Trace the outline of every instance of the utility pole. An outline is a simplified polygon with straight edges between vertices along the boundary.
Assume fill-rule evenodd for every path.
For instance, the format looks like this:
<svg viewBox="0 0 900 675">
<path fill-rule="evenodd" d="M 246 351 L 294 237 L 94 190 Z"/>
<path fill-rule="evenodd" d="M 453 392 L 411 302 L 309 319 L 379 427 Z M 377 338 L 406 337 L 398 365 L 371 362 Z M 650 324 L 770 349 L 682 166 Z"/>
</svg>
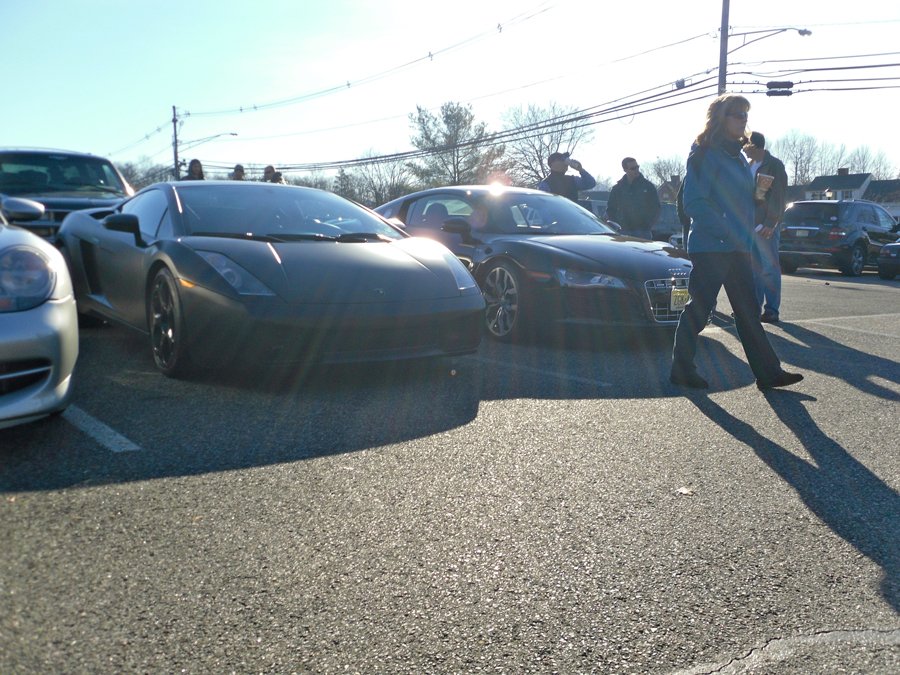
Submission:
<svg viewBox="0 0 900 675">
<path fill-rule="evenodd" d="M 172 116 L 173 129 L 173 144 L 174 166 L 174 179 L 177 180 L 180 178 L 179 171 L 178 146 L 177 131 L 177 119 L 176 108 L 173 104 L 172 108 L 173 118 Z"/>
<path fill-rule="evenodd" d="M 722 20 L 720 32 L 720 54 L 718 74 L 718 94 L 721 95 L 725 93 L 726 89 L 727 62 L 728 50 L 729 16 L 730 0 L 723 0 L 722 13 Z"/>
</svg>

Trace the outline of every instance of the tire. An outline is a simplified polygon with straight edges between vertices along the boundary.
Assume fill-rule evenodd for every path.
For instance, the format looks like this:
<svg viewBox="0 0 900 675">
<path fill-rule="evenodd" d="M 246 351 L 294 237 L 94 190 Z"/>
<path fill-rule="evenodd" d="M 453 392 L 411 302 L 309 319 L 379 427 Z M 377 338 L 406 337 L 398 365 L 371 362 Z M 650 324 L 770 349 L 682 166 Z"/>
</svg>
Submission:
<svg viewBox="0 0 900 675">
<path fill-rule="evenodd" d="M 879 277 L 884 280 L 893 280 L 896 276 L 896 272 L 890 272 L 885 269 L 879 269 L 878 274 Z"/>
<path fill-rule="evenodd" d="M 174 276 L 167 268 L 161 268 L 153 279 L 147 299 L 147 317 L 153 358 L 156 366 L 166 376 L 176 378 L 185 377 L 194 371 L 187 344 L 183 309 Z"/>
<path fill-rule="evenodd" d="M 492 265 L 485 274 L 482 286 L 487 306 L 485 310 L 485 326 L 490 336 L 496 340 L 508 342 L 522 338 L 525 321 L 524 289 L 520 272 L 511 263 L 499 262 Z"/>
<path fill-rule="evenodd" d="M 787 274 L 793 274 L 798 270 L 798 265 L 794 263 L 783 260 L 781 260 L 780 265 L 782 273 Z"/>
<path fill-rule="evenodd" d="M 851 250 L 848 258 L 846 262 L 839 270 L 845 275 L 855 277 L 861 275 L 865 266 L 867 254 L 867 250 L 864 244 L 855 244 Z"/>
</svg>

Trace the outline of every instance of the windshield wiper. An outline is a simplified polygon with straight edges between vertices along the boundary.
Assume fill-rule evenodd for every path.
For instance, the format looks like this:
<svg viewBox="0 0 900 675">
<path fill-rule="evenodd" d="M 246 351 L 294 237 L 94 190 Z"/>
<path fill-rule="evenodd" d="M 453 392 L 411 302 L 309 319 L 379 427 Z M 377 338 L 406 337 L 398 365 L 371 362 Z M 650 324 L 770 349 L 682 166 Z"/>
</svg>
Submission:
<svg viewBox="0 0 900 675">
<path fill-rule="evenodd" d="M 199 236 L 236 239 L 274 243 L 282 242 L 286 240 L 271 235 L 267 235 L 250 233 L 214 232 L 194 232 L 191 236 Z"/>
<path fill-rule="evenodd" d="M 379 233 L 363 232 L 356 232 L 354 233 L 345 233 L 338 236 L 335 239 L 340 242 L 361 242 L 372 241 L 393 242 L 391 238 Z"/>
</svg>

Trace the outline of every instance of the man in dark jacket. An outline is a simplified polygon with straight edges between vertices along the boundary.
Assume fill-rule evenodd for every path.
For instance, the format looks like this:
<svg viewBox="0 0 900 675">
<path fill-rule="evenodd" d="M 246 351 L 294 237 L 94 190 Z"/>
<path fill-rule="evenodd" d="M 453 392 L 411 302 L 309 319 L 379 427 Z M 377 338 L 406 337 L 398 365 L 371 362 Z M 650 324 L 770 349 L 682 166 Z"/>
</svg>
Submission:
<svg viewBox="0 0 900 675">
<path fill-rule="evenodd" d="M 656 187 L 640 173 L 638 162 L 633 158 L 627 157 L 621 161 L 625 174 L 611 190 L 607 207 L 606 217 L 620 226 L 623 234 L 652 240 L 652 228 L 658 220 L 661 209 Z"/>
<path fill-rule="evenodd" d="M 554 152 L 548 156 L 548 165 L 550 169 L 550 174 L 539 182 L 537 188 L 541 190 L 566 197 L 577 203 L 579 191 L 592 189 L 596 184 L 595 179 L 587 172 L 579 161 L 570 158 L 569 153 Z M 570 167 L 578 172 L 578 176 L 568 175 L 567 172 Z"/>
<path fill-rule="evenodd" d="M 757 176 L 769 176 L 773 178 L 771 186 L 761 195 L 759 190 L 755 197 L 755 233 L 752 252 L 752 262 L 756 296 L 762 312 L 761 321 L 775 324 L 780 320 L 781 276 L 779 256 L 780 230 L 781 219 L 786 205 L 787 176 L 784 164 L 765 149 L 765 139 L 762 133 L 752 132 L 748 144 L 744 147 L 744 151 L 751 161 L 751 168 Z M 761 183 L 757 177 L 757 186 Z"/>
</svg>

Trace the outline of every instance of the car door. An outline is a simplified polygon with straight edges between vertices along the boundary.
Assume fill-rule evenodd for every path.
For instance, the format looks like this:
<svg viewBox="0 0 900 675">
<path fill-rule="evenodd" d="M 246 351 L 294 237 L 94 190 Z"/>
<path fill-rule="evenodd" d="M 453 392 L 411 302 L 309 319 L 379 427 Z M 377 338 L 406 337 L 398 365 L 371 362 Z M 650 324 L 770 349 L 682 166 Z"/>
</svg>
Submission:
<svg viewBox="0 0 900 675">
<path fill-rule="evenodd" d="M 883 228 L 879 223 L 875 208 L 869 204 L 859 204 L 857 221 L 864 237 L 867 242 L 867 264 L 875 264 L 881 245 L 880 241 L 884 238 L 881 231 Z"/>
<path fill-rule="evenodd" d="M 464 197 L 450 193 L 433 193 L 421 197 L 408 204 L 405 221 L 407 233 L 413 236 L 425 236 L 438 240 L 447 247 L 471 269 L 474 250 L 478 243 L 477 232 L 470 235 L 449 232 L 443 229 L 449 219 L 463 220 L 471 224 L 471 219 L 474 209 L 472 202 Z"/>
<path fill-rule="evenodd" d="M 874 207 L 875 213 L 878 220 L 878 226 L 877 233 L 878 239 L 877 246 L 879 253 L 881 247 L 889 243 L 893 243 L 898 237 L 897 231 L 898 225 L 891 215 L 884 209 L 880 207 Z"/>
<path fill-rule="evenodd" d="M 167 215 L 168 202 L 165 193 L 158 188 L 140 193 L 121 207 L 120 212 L 133 214 L 138 217 L 143 245 L 139 245 L 132 234 L 105 229 L 101 230 L 95 258 L 100 289 L 111 310 L 120 320 L 142 329 L 146 329 L 145 302 L 145 260 L 152 250 L 160 224 Z"/>
</svg>

